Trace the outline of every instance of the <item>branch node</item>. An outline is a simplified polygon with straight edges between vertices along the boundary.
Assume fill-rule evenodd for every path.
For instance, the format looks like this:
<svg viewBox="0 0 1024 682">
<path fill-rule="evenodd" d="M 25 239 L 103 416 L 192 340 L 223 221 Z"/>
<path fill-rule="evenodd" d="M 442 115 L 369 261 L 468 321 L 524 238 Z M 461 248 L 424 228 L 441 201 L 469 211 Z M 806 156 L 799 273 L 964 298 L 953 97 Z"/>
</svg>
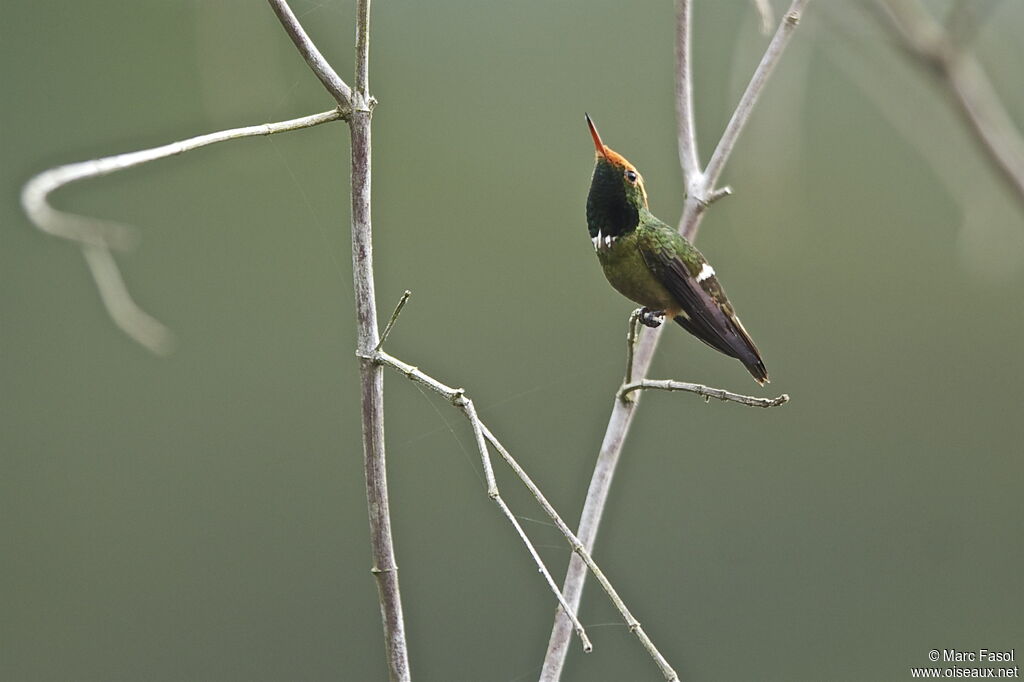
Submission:
<svg viewBox="0 0 1024 682">
<path fill-rule="evenodd" d="M 351 104 L 351 112 L 356 112 L 360 113 L 371 114 L 377 103 L 376 97 L 366 95 L 358 90 L 352 93 Z"/>
<path fill-rule="evenodd" d="M 370 353 L 367 353 L 357 349 L 354 355 L 358 358 L 365 361 L 369 361 L 376 365 L 383 365 L 384 363 L 380 356 L 380 352 L 376 350 Z"/>
<path fill-rule="evenodd" d="M 397 573 L 398 569 L 397 565 L 393 565 L 386 568 L 380 568 L 376 566 L 371 567 L 370 572 L 375 575 L 383 574 L 388 573 Z"/>
</svg>

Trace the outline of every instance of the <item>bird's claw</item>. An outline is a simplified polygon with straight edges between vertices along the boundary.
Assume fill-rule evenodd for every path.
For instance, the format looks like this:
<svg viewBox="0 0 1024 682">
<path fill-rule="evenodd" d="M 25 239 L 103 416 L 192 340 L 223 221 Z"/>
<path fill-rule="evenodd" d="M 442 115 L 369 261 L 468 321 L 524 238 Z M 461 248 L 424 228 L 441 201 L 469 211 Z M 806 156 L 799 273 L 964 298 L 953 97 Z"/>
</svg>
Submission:
<svg viewBox="0 0 1024 682">
<path fill-rule="evenodd" d="M 644 325 L 651 328 L 656 328 L 660 326 L 665 318 L 665 311 L 653 311 L 645 307 L 641 309 L 638 319 Z"/>
</svg>

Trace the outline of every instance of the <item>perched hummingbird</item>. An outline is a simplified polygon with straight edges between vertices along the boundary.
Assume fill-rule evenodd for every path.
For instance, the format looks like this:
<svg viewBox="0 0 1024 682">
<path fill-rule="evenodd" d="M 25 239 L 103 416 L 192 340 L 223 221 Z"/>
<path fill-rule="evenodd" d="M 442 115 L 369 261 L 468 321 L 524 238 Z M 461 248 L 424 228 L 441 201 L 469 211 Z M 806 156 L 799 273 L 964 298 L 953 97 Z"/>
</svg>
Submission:
<svg viewBox="0 0 1024 682">
<path fill-rule="evenodd" d="M 606 278 L 616 290 L 644 307 L 640 320 L 647 326 L 656 327 L 666 315 L 709 346 L 731 357 L 739 359 L 759 384 L 768 383 L 768 375 L 757 348 L 735 313 L 715 275 L 715 271 L 698 250 L 676 231 L 654 216 L 649 210 L 643 179 L 635 167 L 621 155 L 604 145 L 588 114 L 586 120 L 596 148 L 596 163 L 587 202 L 587 220 L 589 233 Z"/>
</svg>

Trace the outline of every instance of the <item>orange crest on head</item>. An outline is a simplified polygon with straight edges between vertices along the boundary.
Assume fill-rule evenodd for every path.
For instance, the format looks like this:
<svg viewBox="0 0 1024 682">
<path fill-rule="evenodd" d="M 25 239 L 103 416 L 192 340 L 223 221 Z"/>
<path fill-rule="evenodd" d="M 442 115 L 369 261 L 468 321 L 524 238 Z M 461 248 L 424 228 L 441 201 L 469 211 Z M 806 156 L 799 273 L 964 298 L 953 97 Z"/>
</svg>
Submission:
<svg viewBox="0 0 1024 682">
<path fill-rule="evenodd" d="M 639 188 L 644 206 L 648 203 L 647 195 L 642 178 L 636 168 L 627 160 L 623 156 L 606 146 L 603 142 L 592 120 L 587 113 L 585 114 L 586 120 L 595 145 L 595 149 L 598 156 L 610 164 L 621 169 L 624 174 L 631 171 L 634 175 L 632 182 Z"/>
<path fill-rule="evenodd" d="M 597 154 L 605 158 L 608 162 L 625 169 L 636 171 L 635 167 L 621 155 L 605 145 L 602 140 L 592 120 L 588 114 L 584 114 L 592 137 L 594 142 Z"/>
</svg>

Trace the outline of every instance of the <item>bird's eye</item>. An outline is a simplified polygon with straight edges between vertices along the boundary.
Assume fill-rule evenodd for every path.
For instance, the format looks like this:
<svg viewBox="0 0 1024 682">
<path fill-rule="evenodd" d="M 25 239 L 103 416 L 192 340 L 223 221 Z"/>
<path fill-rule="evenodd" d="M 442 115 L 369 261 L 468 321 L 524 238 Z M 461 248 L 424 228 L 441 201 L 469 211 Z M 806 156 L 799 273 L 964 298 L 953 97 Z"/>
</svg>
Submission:
<svg viewBox="0 0 1024 682">
<path fill-rule="evenodd" d="M 625 177 L 629 182 L 634 183 L 637 181 L 638 177 L 637 173 L 633 170 L 629 169 L 625 171 Z"/>
</svg>

